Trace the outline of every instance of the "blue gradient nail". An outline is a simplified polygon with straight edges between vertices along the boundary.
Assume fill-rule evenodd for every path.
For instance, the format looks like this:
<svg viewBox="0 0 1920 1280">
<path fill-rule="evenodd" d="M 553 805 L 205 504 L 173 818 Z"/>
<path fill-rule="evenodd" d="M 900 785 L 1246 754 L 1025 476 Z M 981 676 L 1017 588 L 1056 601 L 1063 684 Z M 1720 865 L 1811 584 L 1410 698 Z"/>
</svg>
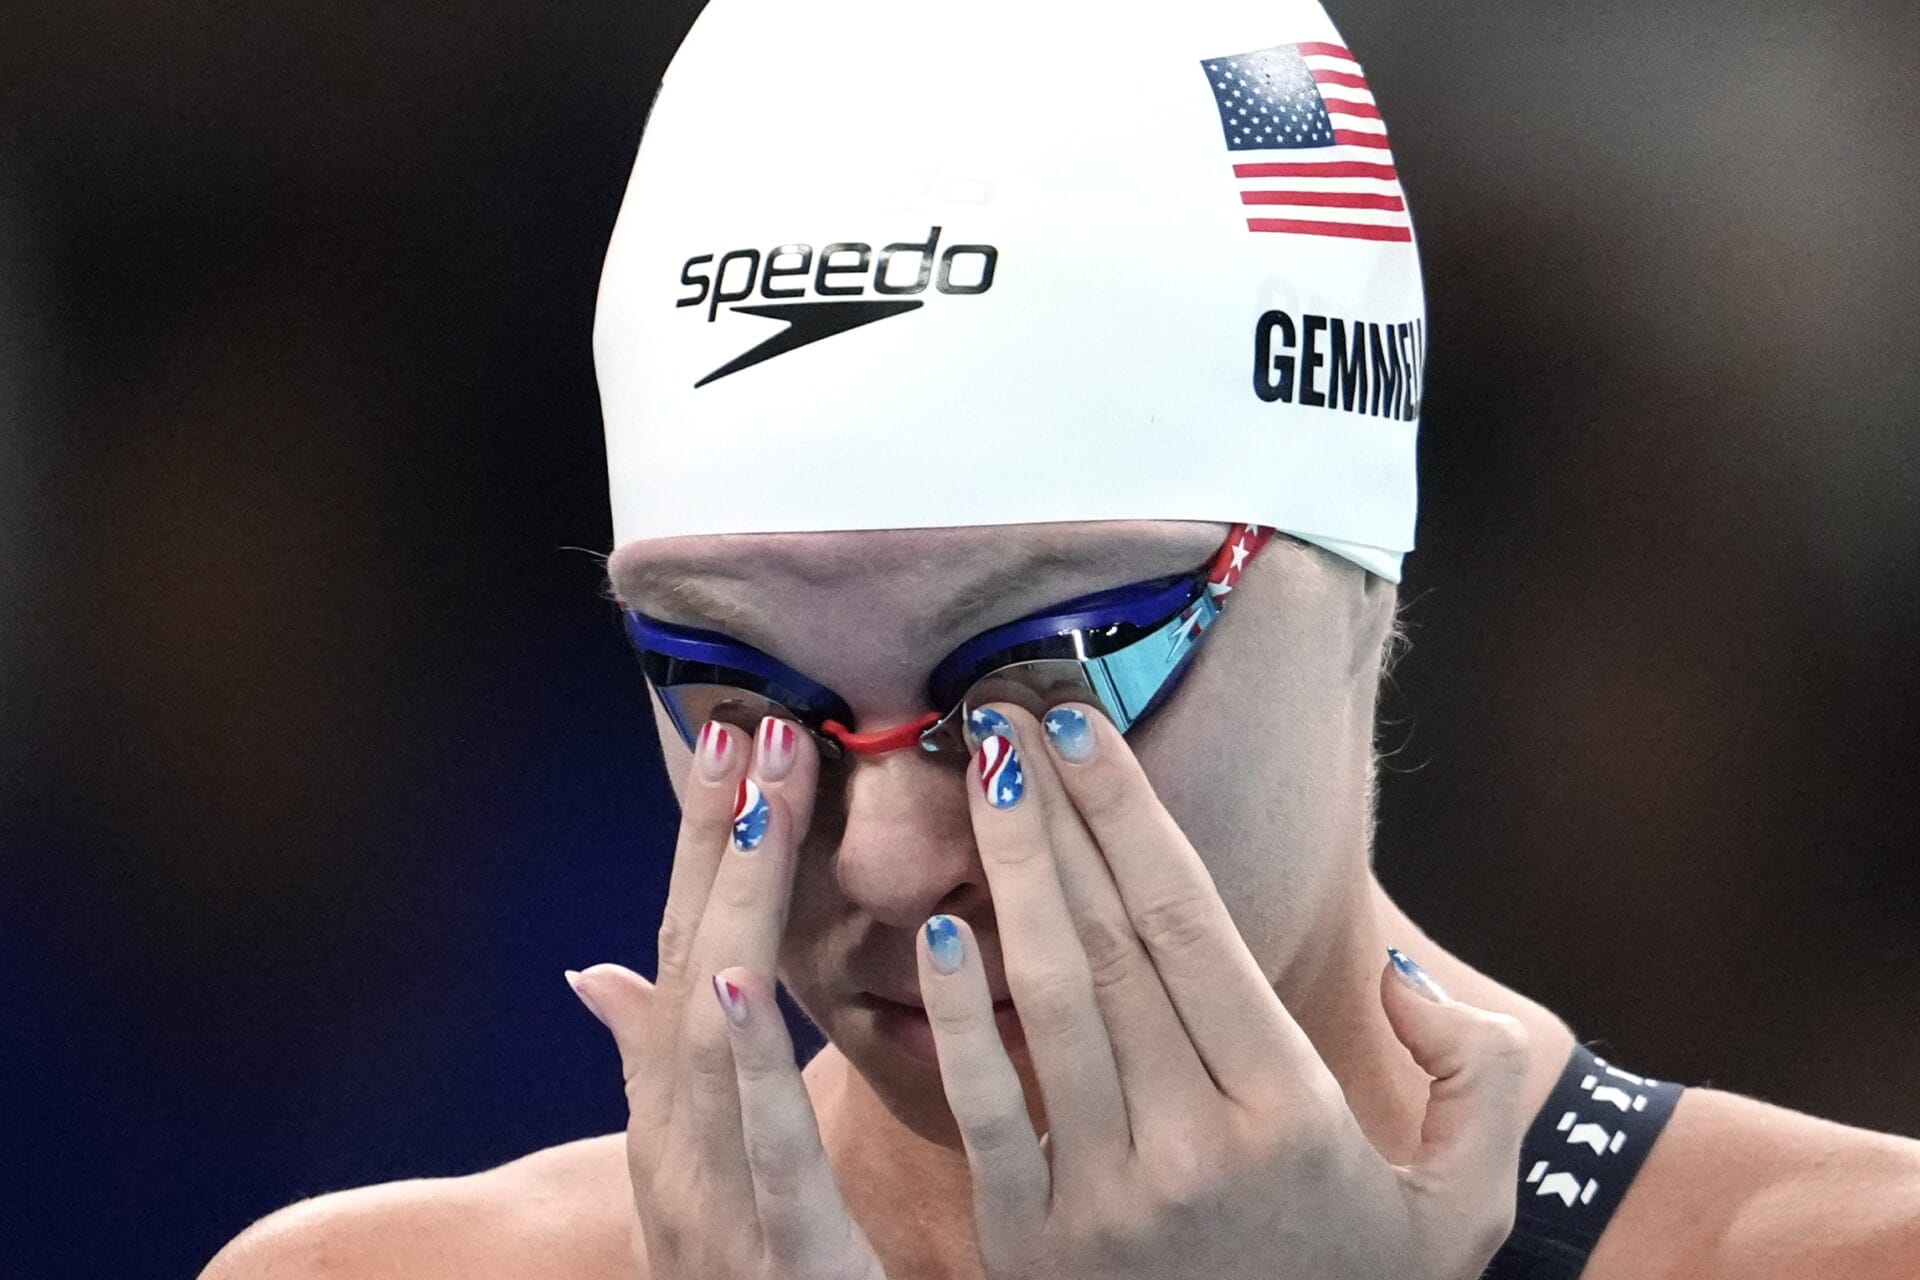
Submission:
<svg viewBox="0 0 1920 1280">
<path fill-rule="evenodd" d="M 1404 953 L 1393 947 L 1388 947 L 1388 953 L 1397 976 L 1415 992 L 1430 1000 L 1444 1002 L 1450 999 L 1442 987 L 1419 965 Z"/>
<path fill-rule="evenodd" d="M 1088 761 L 1094 754 L 1096 739 L 1089 719 L 1085 713 L 1076 708 L 1062 706 L 1050 710 L 1043 719 L 1043 725 L 1050 741 L 1063 758 L 1078 763 Z"/>
<path fill-rule="evenodd" d="M 955 973 L 964 959 L 963 941 L 954 920 L 949 916 L 943 914 L 930 917 L 924 926 L 931 960 L 937 971 L 944 975 Z"/>
<path fill-rule="evenodd" d="M 973 710 L 967 718 L 967 731 L 971 745 L 976 749 L 990 736 L 996 734 L 1012 740 L 1017 737 L 1012 723 L 1002 714 L 989 708 L 981 707 Z"/>
<path fill-rule="evenodd" d="M 745 853 L 757 849 L 766 836 L 770 819 L 770 806 L 758 786 L 750 779 L 742 779 L 737 793 L 735 814 L 732 829 L 732 846 L 736 851 Z"/>
<path fill-rule="evenodd" d="M 996 809 L 1009 809 L 1018 804 L 1024 793 L 1024 776 L 1018 751 L 1009 738 L 996 734 L 987 737 L 982 743 L 977 756 L 980 783 L 986 797 Z"/>
</svg>

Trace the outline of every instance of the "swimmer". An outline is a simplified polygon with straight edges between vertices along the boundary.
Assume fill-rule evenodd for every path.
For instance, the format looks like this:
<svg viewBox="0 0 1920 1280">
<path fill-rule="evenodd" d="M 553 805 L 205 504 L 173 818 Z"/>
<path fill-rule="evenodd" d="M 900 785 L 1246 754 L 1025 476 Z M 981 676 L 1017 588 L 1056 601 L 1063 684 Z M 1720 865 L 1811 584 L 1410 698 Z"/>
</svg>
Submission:
<svg viewBox="0 0 1920 1280">
<path fill-rule="evenodd" d="M 1413 230 L 1365 73 L 1314 0 L 1207 0 L 1128 16 L 1084 4 L 940 6 L 711 0 L 666 74 L 606 260 L 595 332 L 615 529 L 607 577 L 682 811 L 652 978 L 600 956 L 565 977 L 611 1038 L 606 1075 L 555 1087 L 624 1086 L 627 1129 L 534 1153 L 490 1171 L 341 1191 L 286 1207 L 239 1235 L 202 1280 L 317 1277 L 826 1280 L 1631 1278 L 1911 1280 L 1920 1273 L 1920 1145 L 1661 1077 L 1659 1061 L 1609 1062 L 1553 1011 L 1454 956 L 1384 892 L 1372 869 L 1377 689 L 1396 645 L 1397 583 L 1412 542 L 1425 317 Z M 773 998 L 779 980 L 828 1040 L 801 1069 Z"/>
</svg>

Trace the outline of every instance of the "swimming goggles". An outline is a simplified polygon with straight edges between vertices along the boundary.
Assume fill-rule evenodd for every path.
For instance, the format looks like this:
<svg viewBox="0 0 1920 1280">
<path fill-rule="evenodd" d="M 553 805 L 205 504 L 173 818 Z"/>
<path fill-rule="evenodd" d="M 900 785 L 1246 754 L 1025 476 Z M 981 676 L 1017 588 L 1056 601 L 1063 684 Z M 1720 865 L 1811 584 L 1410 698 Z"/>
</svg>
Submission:
<svg viewBox="0 0 1920 1280">
<path fill-rule="evenodd" d="M 845 753 L 876 754 L 912 747 L 966 761 L 972 749 L 963 728 L 974 709 L 988 702 L 1012 702 L 1039 716 L 1064 700 L 1098 705 L 1123 733 L 1155 710 L 1174 689 L 1247 563 L 1274 535 L 1269 527 L 1236 524 L 1219 551 L 1197 570 L 1084 595 L 975 635 L 941 661 L 928 678 L 930 712 L 921 719 L 878 732 L 853 733 L 851 709 L 840 695 L 762 652 L 722 633 L 654 620 L 621 604 L 627 636 L 670 719 L 690 750 L 707 720 L 719 720 L 753 735 L 765 715 L 790 719 L 812 732 L 820 742 L 823 758 L 840 761 Z"/>
</svg>

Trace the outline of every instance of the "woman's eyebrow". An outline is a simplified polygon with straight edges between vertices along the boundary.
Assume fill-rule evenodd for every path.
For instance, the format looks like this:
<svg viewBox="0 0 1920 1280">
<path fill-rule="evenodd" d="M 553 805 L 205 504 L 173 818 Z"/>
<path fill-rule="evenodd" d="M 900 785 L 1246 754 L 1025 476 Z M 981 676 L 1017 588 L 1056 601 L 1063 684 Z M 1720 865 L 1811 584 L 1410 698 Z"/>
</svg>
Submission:
<svg viewBox="0 0 1920 1280">
<path fill-rule="evenodd" d="M 714 588 L 717 581 L 744 585 L 744 579 L 706 569 L 692 569 L 665 560 L 639 563 L 625 570 L 621 587 L 608 580 L 607 593 L 644 613 L 666 613 L 658 605 L 673 604 L 671 612 L 718 630 L 750 629 L 756 615 L 751 607 L 729 591 Z M 1085 550 L 1042 547 L 997 564 L 964 583 L 951 600 L 931 616 L 930 628 L 937 634 L 947 632 L 992 606 L 1011 590 L 1026 585 L 1036 574 L 1093 567 Z"/>
<path fill-rule="evenodd" d="M 644 563 L 627 571 L 623 591 L 609 580 L 607 592 L 628 608 L 652 615 L 677 614 L 721 631 L 751 622 L 752 610 L 712 587 L 714 576 L 711 571 L 686 569 L 667 563 Z M 671 610 L 658 607 L 664 602 L 674 606 Z"/>
</svg>

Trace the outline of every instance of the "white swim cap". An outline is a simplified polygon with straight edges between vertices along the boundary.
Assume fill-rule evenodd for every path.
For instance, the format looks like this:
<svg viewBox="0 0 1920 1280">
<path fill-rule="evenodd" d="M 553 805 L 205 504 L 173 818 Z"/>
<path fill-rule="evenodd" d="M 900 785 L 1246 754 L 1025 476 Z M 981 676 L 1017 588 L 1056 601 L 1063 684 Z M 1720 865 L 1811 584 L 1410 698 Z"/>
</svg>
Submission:
<svg viewBox="0 0 1920 1280">
<path fill-rule="evenodd" d="M 1424 307 L 1415 242 L 1380 116 L 1359 65 L 1316 0 L 1203 0 L 1139 7 L 999 0 L 952 6 L 879 0 L 710 0 L 670 65 L 649 118 L 603 270 L 594 340 L 606 435 L 615 542 L 692 534 L 905 528 L 1063 521 L 1167 519 L 1265 524 L 1327 548 L 1397 583 L 1416 517 L 1415 441 L 1425 359 Z"/>
</svg>

